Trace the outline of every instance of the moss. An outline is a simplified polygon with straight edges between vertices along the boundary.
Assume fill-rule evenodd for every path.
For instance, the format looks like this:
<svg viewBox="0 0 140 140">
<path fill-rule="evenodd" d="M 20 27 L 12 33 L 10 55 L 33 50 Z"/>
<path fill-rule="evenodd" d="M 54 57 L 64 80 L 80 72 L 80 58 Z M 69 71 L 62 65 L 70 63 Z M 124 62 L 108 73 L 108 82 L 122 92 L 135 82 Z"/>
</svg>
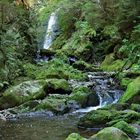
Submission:
<svg viewBox="0 0 140 140">
<path fill-rule="evenodd" d="M 70 93 L 69 100 L 74 100 L 80 104 L 81 106 L 85 106 L 87 102 L 87 97 L 88 99 L 89 94 L 91 94 L 91 92 L 89 88 L 85 87 L 81 87 L 83 86 L 75 88 L 71 94 Z"/>
<path fill-rule="evenodd" d="M 67 140 L 87 140 L 87 139 L 82 137 L 78 134 L 77 133 L 73 133 L 69 135 L 66 139 Z"/>
<path fill-rule="evenodd" d="M 79 126 L 86 127 L 93 127 L 97 126 L 104 125 L 108 122 L 112 120 L 112 118 L 114 118 L 117 114 L 118 116 L 118 112 L 116 111 L 110 110 L 112 111 L 108 110 L 96 110 L 92 111 L 88 113 L 83 117 L 81 118 L 78 124 Z"/>
<path fill-rule="evenodd" d="M 47 94 L 55 93 L 64 94 L 69 94 L 71 91 L 72 90 L 70 85 L 69 85 L 68 81 L 67 81 L 64 79 L 47 79 L 46 81 L 46 85 L 45 89 Z"/>
<path fill-rule="evenodd" d="M 137 112 L 140 112 L 140 104 L 131 104 L 130 109 L 131 109 Z"/>
<path fill-rule="evenodd" d="M 128 102 L 131 103 L 139 103 L 140 101 L 140 77 L 138 77 L 135 79 L 130 83 L 129 84 L 127 87 L 127 89 L 123 96 L 121 98 L 119 102 L 122 103 Z"/>
<path fill-rule="evenodd" d="M 116 71 L 122 68 L 124 64 L 124 61 L 120 60 L 121 59 L 115 60 L 113 52 L 112 54 L 107 55 L 104 61 L 103 61 L 101 65 L 101 69 L 105 70 L 106 71 Z"/>
<path fill-rule="evenodd" d="M 69 111 L 69 109 L 65 103 L 66 103 L 66 99 L 61 99 L 51 98 L 47 98 L 43 100 L 42 100 L 39 105 L 34 108 L 36 110 L 48 110 L 53 112 L 57 114 L 60 113 L 58 114 L 63 114 Z"/>
<path fill-rule="evenodd" d="M 45 64 L 44 62 L 43 65 L 37 66 L 38 65 L 28 64 L 24 65 L 24 67 L 25 75 L 34 79 L 41 79 L 52 78 L 65 79 L 69 79 L 86 80 L 87 78 L 87 74 L 84 73 L 76 69 L 75 69 L 67 63 L 59 58 L 56 58 L 52 60 Z"/>
<path fill-rule="evenodd" d="M 128 78 L 124 78 L 122 79 L 120 84 L 122 85 L 120 86 L 126 87 L 127 87 L 127 86 L 131 81 L 132 83 L 132 79 Z"/>
<path fill-rule="evenodd" d="M 97 133 L 98 134 L 93 135 L 90 139 L 89 137 L 89 140 L 106 140 L 104 139 L 109 140 L 132 140 L 127 136 L 128 135 L 124 133 L 124 132 L 117 128 L 113 127 L 109 127 L 105 128 Z"/>
<path fill-rule="evenodd" d="M 19 105 L 30 100 L 39 99 L 45 97 L 44 86 L 45 88 L 46 81 L 44 80 L 41 80 L 37 81 L 27 81 L 20 84 L 16 86 L 14 86 L 8 89 L 4 92 L 2 97 L 0 99 L 0 108 L 4 109 L 6 108 L 13 107 L 17 105 Z"/>
<path fill-rule="evenodd" d="M 128 122 L 122 121 L 120 121 L 118 122 L 112 126 L 115 127 L 123 131 L 128 134 L 137 135 L 137 130 L 132 126 L 127 123 Z"/>
</svg>

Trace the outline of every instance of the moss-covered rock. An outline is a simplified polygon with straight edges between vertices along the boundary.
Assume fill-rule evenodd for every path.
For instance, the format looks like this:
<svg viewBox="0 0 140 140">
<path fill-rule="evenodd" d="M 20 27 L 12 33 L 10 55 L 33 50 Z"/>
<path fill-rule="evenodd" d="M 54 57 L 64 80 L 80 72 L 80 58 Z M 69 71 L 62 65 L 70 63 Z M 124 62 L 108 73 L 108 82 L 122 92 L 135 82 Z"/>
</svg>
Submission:
<svg viewBox="0 0 140 140">
<path fill-rule="evenodd" d="M 121 98 L 119 102 L 122 103 L 126 102 L 131 103 L 140 103 L 140 77 L 138 77 L 130 83 L 127 88 L 126 92 L 124 94 Z"/>
<path fill-rule="evenodd" d="M 129 134 L 136 135 L 137 135 L 137 131 L 136 128 L 135 128 L 127 123 L 128 122 L 122 121 L 120 121 L 118 122 L 112 126 L 115 127 L 123 131 L 129 135 Z"/>
<path fill-rule="evenodd" d="M 115 60 L 113 52 L 112 54 L 107 55 L 105 59 L 102 63 L 101 65 L 101 69 L 105 70 L 106 71 L 116 71 L 122 68 L 124 64 L 125 63 L 121 60 L 120 59 L 116 60 Z"/>
<path fill-rule="evenodd" d="M 76 61 L 73 65 L 73 67 L 79 70 L 86 71 L 99 71 L 99 68 L 95 68 L 92 64 L 86 63 L 87 62 L 80 60 L 82 61 L 78 60 L 80 61 Z"/>
<path fill-rule="evenodd" d="M 86 115 L 81 118 L 80 119 L 79 124 L 78 122 L 79 127 L 84 127 L 84 128 L 100 126 L 100 125 L 103 126 L 103 125 L 106 126 L 111 126 L 117 123 L 117 122 L 124 121 L 128 123 L 132 123 L 134 122 L 134 123 L 140 119 L 140 113 L 136 112 L 132 110 L 128 110 L 128 106 L 124 106 L 124 108 L 120 107 L 117 107 L 117 109 L 114 105 L 111 109 L 111 106 L 107 107 L 105 107 L 105 108 L 92 111 L 86 114 Z M 123 110 L 123 109 L 127 109 L 127 110 Z M 118 109 L 120 108 L 120 110 Z"/>
<path fill-rule="evenodd" d="M 100 109 L 101 110 L 115 110 L 119 111 L 128 109 L 130 105 L 126 103 L 114 103 L 116 104 L 111 104 L 107 105 Z"/>
<path fill-rule="evenodd" d="M 120 83 L 122 87 L 127 87 L 127 85 L 133 81 L 133 79 L 127 78 L 122 78 L 121 81 L 121 83 Z"/>
<path fill-rule="evenodd" d="M 96 93 L 92 92 L 89 88 L 82 86 L 78 87 L 76 87 L 70 95 L 69 98 L 69 100 L 74 100 L 79 103 L 82 107 L 91 106 L 95 106 L 99 104 L 99 99 Z"/>
<path fill-rule="evenodd" d="M 93 111 L 92 111 L 86 114 L 84 117 L 80 118 L 80 120 L 78 124 L 78 126 L 82 127 L 86 127 L 86 128 L 90 127 L 94 127 L 102 125 L 106 125 L 106 123 L 110 121 L 117 115 L 118 115 L 118 112 L 110 110 L 95 110 Z"/>
<path fill-rule="evenodd" d="M 67 83 L 69 82 L 64 79 L 47 79 L 46 81 L 46 85 L 45 90 L 47 94 L 56 94 L 54 93 L 63 94 L 67 94 L 71 93 L 72 88 L 71 87 L 69 83 Z"/>
<path fill-rule="evenodd" d="M 39 98 L 44 98 L 46 94 L 45 95 L 44 88 L 46 84 L 46 81 L 44 80 L 39 80 L 37 81 L 30 81 L 24 82 L 16 86 L 14 86 L 10 88 L 4 92 L 2 97 L 0 99 L 0 108 L 3 109 L 16 106 L 17 105 L 19 105 L 30 100 L 41 99 Z"/>
<path fill-rule="evenodd" d="M 24 69 L 25 75 L 34 79 L 42 79 L 51 78 L 66 79 L 70 79 L 83 80 L 87 80 L 88 78 L 87 74 L 84 73 L 76 69 L 75 69 L 66 62 L 59 58 L 54 58 L 56 59 L 51 60 L 47 63 L 42 63 L 42 65 L 37 65 L 31 64 L 29 63 L 24 65 Z"/>
<path fill-rule="evenodd" d="M 46 110 L 51 111 L 57 114 L 63 114 L 68 112 L 69 110 L 69 109 L 66 103 L 66 99 L 62 99 L 50 98 L 45 98 L 45 99 L 41 101 L 39 105 L 34 108 L 34 110 L 37 110 L 35 111 L 40 110 Z"/>
<path fill-rule="evenodd" d="M 116 112 L 118 113 L 115 117 L 114 115 L 114 119 L 113 117 L 112 120 L 106 124 L 108 125 L 111 126 L 109 125 L 114 125 L 116 123 L 120 121 L 124 121 L 128 123 L 132 123 L 138 121 L 140 118 L 140 113 L 136 112 L 132 110 L 122 110 L 124 111 L 120 111 Z"/>
<path fill-rule="evenodd" d="M 132 140 L 127 136 L 128 135 L 119 129 L 114 127 L 107 127 L 109 128 L 105 128 L 97 133 L 98 134 L 94 135 L 90 138 L 88 139 L 91 140 Z"/>
<path fill-rule="evenodd" d="M 66 139 L 67 140 L 87 140 L 87 139 L 82 137 L 78 134 L 77 133 L 73 133 L 69 135 Z"/>
</svg>

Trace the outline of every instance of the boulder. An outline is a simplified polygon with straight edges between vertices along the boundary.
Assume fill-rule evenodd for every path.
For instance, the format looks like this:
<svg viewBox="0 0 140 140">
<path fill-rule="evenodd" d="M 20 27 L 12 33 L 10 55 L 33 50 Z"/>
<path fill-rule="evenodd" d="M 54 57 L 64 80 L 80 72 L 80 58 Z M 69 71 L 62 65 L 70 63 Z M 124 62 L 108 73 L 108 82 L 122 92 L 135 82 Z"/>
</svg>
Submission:
<svg viewBox="0 0 140 140">
<path fill-rule="evenodd" d="M 127 134 L 130 135 L 128 134 L 137 135 L 137 129 L 132 126 L 126 122 L 124 121 L 120 121 L 118 122 L 112 126 L 115 127 L 121 130 Z"/>
<path fill-rule="evenodd" d="M 72 90 L 70 85 L 69 85 L 68 81 L 67 81 L 64 79 L 49 79 L 47 80 L 46 81 L 46 85 L 45 89 L 46 93 L 50 94 L 54 93 L 52 94 L 56 93 L 63 94 L 67 94 L 71 93 L 71 89 Z"/>
<path fill-rule="evenodd" d="M 126 103 L 124 102 L 131 103 L 140 103 L 140 77 L 138 77 L 130 83 L 128 84 L 127 89 L 123 96 L 121 98 L 119 102 L 122 103 Z"/>
<path fill-rule="evenodd" d="M 77 133 L 73 133 L 69 135 L 66 139 L 67 140 L 87 140 L 87 139 L 82 137 L 78 134 Z"/>
<path fill-rule="evenodd" d="M 0 97 L 0 109 L 4 109 L 16 106 L 21 104 L 30 100 L 40 99 L 45 97 L 46 93 L 45 95 L 44 88 L 46 84 L 46 81 L 44 80 L 38 80 L 36 81 L 27 81 L 20 84 L 12 87 L 7 90 L 3 93 L 2 97 Z"/>
<path fill-rule="evenodd" d="M 56 114 L 63 114 L 68 112 L 69 110 L 69 109 L 66 103 L 66 99 L 62 99 L 50 98 L 45 98 L 45 99 L 41 101 L 39 105 L 38 105 L 33 109 L 37 111 L 38 110 L 45 110 L 54 112 Z"/>
<path fill-rule="evenodd" d="M 117 111 L 109 110 L 96 110 L 92 111 L 86 114 L 84 117 L 80 118 L 80 122 L 79 120 L 78 125 L 80 127 L 88 128 L 92 128 L 97 126 L 101 127 L 100 126 L 104 125 L 108 122 L 112 120 L 112 118 L 114 118 L 118 113 Z"/>
<path fill-rule="evenodd" d="M 97 133 L 98 134 L 93 135 L 90 139 L 89 137 L 89 140 L 132 140 L 127 136 L 128 135 L 119 129 L 114 127 L 108 127 L 106 128 L 105 128 Z"/>
<path fill-rule="evenodd" d="M 80 86 L 78 87 L 76 87 L 70 95 L 69 98 L 69 100 L 74 100 L 82 106 L 82 107 L 93 106 L 99 105 L 99 98 L 97 94 L 89 89 L 88 87 Z"/>
</svg>

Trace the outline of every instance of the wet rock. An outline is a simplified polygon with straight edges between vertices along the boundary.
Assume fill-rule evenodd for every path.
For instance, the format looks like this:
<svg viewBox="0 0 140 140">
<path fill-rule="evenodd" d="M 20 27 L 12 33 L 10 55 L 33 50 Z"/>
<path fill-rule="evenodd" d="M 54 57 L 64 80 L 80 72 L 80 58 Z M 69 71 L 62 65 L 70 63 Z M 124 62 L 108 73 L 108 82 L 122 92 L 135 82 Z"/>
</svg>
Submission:
<svg viewBox="0 0 140 140">
<path fill-rule="evenodd" d="M 63 114 L 68 112 L 69 110 L 69 109 L 66 103 L 66 99 L 59 99 L 51 98 L 47 98 L 43 100 L 42 100 L 39 105 L 35 107 L 36 112 L 38 110 L 46 110 L 54 112 L 56 114 Z"/>
<path fill-rule="evenodd" d="M 45 92 L 48 94 L 53 94 L 57 93 L 62 94 L 67 94 L 71 93 L 71 89 L 72 91 L 70 84 L 64 79 L 49 79 L 45 81 L 47 82 L 46 83 Z"/>
<path fill-rule="evenodd" d="M 48 56 L 46 57 L 54 56 L 56 52 L 52 50 L 46 49 L 40 49 L 40 55 L 43 56 Z"/>
<path fill-rule="evenodd" d="M 106 106 L 100 109 L 100 110 L 104 109 L 102 110 L 115 110 L 119 111 L 128 109 L 130 105 L 126 103 L 117 103 L 113 104 L 107 105 Z"/>
<path fill-rule="evenodd" d="M 128 135 L 119 129 L 114 127 L 107 127 L 109 128 L 105 128 L 97 133 L 98 134 L 94 135 L 90 138 L 88 139 L 91 140 L 106 140 L 104 139 L 109 140 L 132 140 L 127 136 Z"/>
<path fill-rule="evenodd" d="M 88 88 L 83 86 L 78 86 L 80 87 L 76 87 L 70 95 L 69 98 L 69 100 L 74 100 L 83 107 L 86 107 L 90 105 L 98 105 L 99 103 L 99 99 L 95 92 L 94 92 Z"/>
<path fill-rule="evenodd" d="M 87 108 L 89 106 L 98 106 L 100 104 L 100 100 L 97 94 L 95 93 L 91 93 L 93 94 L 89 94 L 87 100 L 86 104 Z"/>
<path fill-rule="evenodd" d="M 84 138 L 78 134 L 77 133 L 73 133 L 69 135 L 66 139 L 67 140 L 86 140 L 88 139 Z"/>
<path fill-rule="evenodd" d="M 45 80 L 39 80 L 37 81 L 30 81 L 24 82 L 16 86 L 14 86 L 10 88 L 4 92 L 2 97 L 0 99 L 0 108 L 3 109 L 4 109 L 16 106 L 21 104 L 30 100 L 41 99 L 39 98 L 44 98 L 46 94 L 45 95 L 44 89 L 46 82 Z"/>
<path fill-rule="evenodd" d="M 130 83 L 127 87 L 127 89 L 123 96 L 121 97 L 120 102 L 121 103 L 126 103 L 124 102 L 131 103 L 140 103 L 140 77 L 138 77 Z"/>
<path fill-rule="evenodd" d="M 108 108 L 108 110 L 104 109 L 106 110 L 101 109 L 95 110 L 88 113 L 86 115 L 81 118 L 80 119 L 79 123 L 78 124 L 79 127 L 88 128 L 93 128 L 97 126 L 111 126 L 115 124 L 120 121 L 124 121 L 128 123 L 130 123 L 138 121 L 140 118 L 140 113 L 136 112 L 132 110 L 126 110 L 118 111 L 113 108 Z"/>
<path fill-rule="evenodd" d="M 112 118 L 118 114 L 116 111 L 100 110 L 96 110 L 92 111 L 86 114 L 84 117 L 80 118 L 80 120 L 78 124 L 79 127 L 90 128 L 92 128 L 98 126 L 106 125 L 106 123 L 112 120 Z"/>
</svg>

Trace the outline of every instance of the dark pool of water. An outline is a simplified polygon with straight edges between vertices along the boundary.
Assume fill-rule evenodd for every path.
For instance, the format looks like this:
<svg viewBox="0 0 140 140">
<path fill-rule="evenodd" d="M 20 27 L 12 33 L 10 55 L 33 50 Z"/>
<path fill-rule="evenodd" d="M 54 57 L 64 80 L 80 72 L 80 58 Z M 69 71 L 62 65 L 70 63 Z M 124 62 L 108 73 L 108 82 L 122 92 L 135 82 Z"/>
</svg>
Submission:
<svg viewBox="0 0 140 140">
<path fill-rule="evenodd" d="M 88 137 L 88 135 L 91 135 L 95 132 L 79 130 L 77 128 L 77 123 L 79 119 L 80 115 L 78 114 L 69 114 L 62 116 L 56 116 L 48 117 L 42 116 L 26 118 L 22 118 L 15 120 L 4 122 L 0 122 L 0 140 L 65 140 L 65 139 L 69 134 L 73 132 L 77 132 L 83 135 L 84 136 Z"/>
</svg>

